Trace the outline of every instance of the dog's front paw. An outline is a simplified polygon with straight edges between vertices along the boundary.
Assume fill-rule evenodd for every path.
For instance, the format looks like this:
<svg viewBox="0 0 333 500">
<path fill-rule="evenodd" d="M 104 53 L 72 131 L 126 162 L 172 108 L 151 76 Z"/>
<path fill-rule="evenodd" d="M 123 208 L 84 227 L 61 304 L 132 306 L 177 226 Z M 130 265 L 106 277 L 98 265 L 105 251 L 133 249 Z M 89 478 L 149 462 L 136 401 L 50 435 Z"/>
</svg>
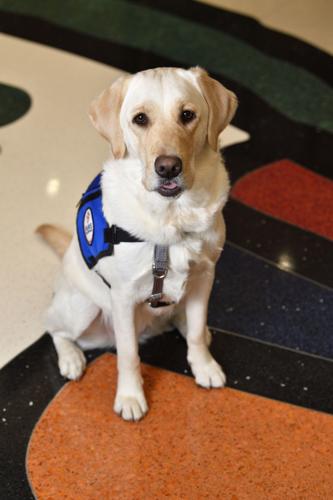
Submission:
<svg viewBox="0 0 333 500">
<path fill-rule="evenodd" d="M 122 394 L 120 393 L 116 395 L 114 406 L 114 411 L 125 420 L 130 421 L 137 421 L 141 419 L 146 414 L 148 410 L 148 406 L 143 392 L 138 392 L 140 393 L 134 395 Z"/>
<path fill-rule="evenodd" d="M 60 372 L 62 376 L 71 380 L 78 380 L 82 375 L 85 369 L 86 365 L 86 359 L 84 354 L 79 347 L 71 343 L 67 343 L 69 344 L 59 353 L 59 358 L 58 363 Z"/>
<path fill-rule="evenodd" d="M 219 388 L 224 387 L 226 381 L 226 377 L 220 365 L 212 358 L 211 360 L 205 363 L 201 364 L 192 364 L 191 368 L 197 384 L 205 388 Z"/>
</svg>

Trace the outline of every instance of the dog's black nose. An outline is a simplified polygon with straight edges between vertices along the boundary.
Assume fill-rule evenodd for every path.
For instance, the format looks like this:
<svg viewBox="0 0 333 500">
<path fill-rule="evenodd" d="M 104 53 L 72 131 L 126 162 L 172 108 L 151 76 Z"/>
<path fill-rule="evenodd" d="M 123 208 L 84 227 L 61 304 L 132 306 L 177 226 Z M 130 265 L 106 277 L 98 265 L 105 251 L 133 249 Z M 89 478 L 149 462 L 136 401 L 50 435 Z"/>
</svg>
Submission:
<svg viewBox="0 0 333 500">
<path fill-rule="evenodd" d="M 182 161 L 179 157 L 175 156 L 169 156 L 161 155 L 156 158 L 155 163 L 155 170 L 158 175 L 163 178 L 171 179 L 178 176 L 182 171 Z"/>
</svg>

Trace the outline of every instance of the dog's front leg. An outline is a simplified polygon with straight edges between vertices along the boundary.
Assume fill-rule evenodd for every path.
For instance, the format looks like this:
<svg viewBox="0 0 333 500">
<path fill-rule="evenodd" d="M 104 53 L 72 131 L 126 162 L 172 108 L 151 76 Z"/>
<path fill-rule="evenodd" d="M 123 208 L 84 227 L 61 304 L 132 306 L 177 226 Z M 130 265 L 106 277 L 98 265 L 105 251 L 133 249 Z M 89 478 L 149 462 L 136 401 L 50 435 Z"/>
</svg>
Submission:
<svg viewBox="0 0 333 500">
<path fill-rule="evenodd" d="M 127 420 L 138 420 L 142 418 L 148 409 L 142 385 L 143 385 L 140 369 L 140 361 L 138 353 L 138 343 L 135 328 L 135 305 L 131 303 L 130 298 L 121 297 L 112 292 L 112 313 L 115 337 L 116 339 L 118 376 L 117 389 L 114 405 L 114 411 Z"/>
<path fill-rule="evenodd" d="M 206 388 L 215 387 L 224 387 L 226 380 L 225 374 L 222 369 L 212 356 L 208 348 L 210 339 L 210 333 L 207 326 L 207 316 L 208 302 L 214 278 L 214 271 L 209 269 L 205 272 L 199 273 L 192 277 L 185 303 L 186 329 L 186 337 L 188 349 L 188 354 L 187 358 L 194 376 L 197 384 Z"/>
</svg>

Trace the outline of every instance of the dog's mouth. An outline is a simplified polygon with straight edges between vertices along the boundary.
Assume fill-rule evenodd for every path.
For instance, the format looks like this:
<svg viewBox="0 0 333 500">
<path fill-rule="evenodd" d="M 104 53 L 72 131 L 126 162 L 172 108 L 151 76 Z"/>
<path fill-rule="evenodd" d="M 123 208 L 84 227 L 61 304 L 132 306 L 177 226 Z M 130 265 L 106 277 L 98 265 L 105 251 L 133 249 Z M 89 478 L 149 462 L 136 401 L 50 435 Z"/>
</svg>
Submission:
<svg viewBox="0 0 333 500">
<path fill-rule="evenodd" d="M 170 180 L 162 183 L 157 189 L 158 193 L 166 197 L 174 197 L 180 194 L 183 190 L 183 188 L 176 182 L 172 180 Z"/>
</svg>

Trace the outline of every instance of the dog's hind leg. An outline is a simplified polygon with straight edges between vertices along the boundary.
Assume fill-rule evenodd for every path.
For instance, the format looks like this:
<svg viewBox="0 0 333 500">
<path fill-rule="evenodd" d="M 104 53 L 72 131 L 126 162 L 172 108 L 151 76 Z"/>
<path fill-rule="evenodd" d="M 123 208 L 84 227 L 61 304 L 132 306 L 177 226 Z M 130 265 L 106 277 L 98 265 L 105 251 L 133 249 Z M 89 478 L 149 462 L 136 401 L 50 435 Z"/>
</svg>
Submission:
<svg viewBox="0 0 333 500">
<path fill-rule="evenodd" d="M 57 352 L 59 369 L 62 376 L 74 380 L 80 378 L 86 366 L 86 359 L 81 349 L 75 342 L 93 321 L 99 312 L 99 308 L 88 298 L 72 286 L 63 278 L 53 298 L 53 300 L 46 314 L 46 322 L 47 330 L 52 337 Z"/>
</svg>

